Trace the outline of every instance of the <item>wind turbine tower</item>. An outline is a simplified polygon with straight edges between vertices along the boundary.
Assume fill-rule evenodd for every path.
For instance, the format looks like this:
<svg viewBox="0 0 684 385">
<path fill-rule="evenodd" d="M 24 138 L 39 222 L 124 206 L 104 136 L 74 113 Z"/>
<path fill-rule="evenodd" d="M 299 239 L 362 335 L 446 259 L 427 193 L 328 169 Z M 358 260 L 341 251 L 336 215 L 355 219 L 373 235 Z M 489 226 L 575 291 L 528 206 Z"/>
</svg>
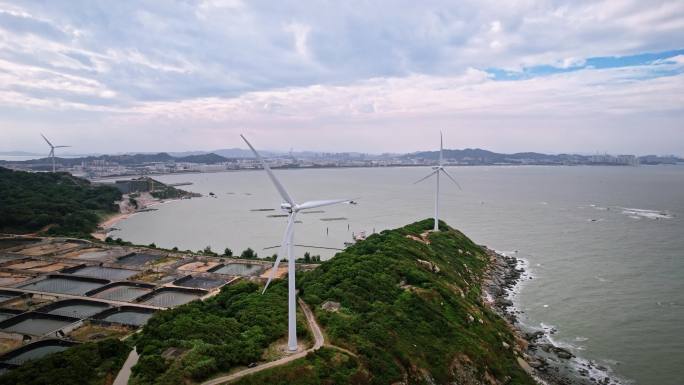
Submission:
<svg viewBox="0 0 684 385">
<path fill-rule="evenodd" d="M 433 166 L 433 171 L 429 174 L 414 183 L 415 184 L 419 183 L 433 176 L 436 176 L 435 204 L 434 213 L 434 231 L 439 231 L 439 200 L 440 196 L 439 192 L 440 190 L 440 173 L 442 173 L 446 176 L 461 189 L 461 187 L 457 181 L 449 174 L 443 166 L 443 136 L 440 130 L 440 142 L 439 161 L 437 166 Z"/>
<path fill-rule="evenodd" d="M 351 199 L 324 200 L 310 201 L 298 205 L 291 197 L 267 164 L 255 149 L 245 137 L 241 135 L 242 138 L 252 151 L 268 175 L 271 181 L 284 201 L 281 205 L 281 209 L 288 214 L 287 226 L 283 238 L 280 251 L 277 256 L 267 282 L 262 293 L 266 291 L 278 268 L 280 262 L 285 251 L 287 255 L 288 265 L 288 352 L 297 352 L 296 317 L 296 296 L 295 273 L 295 260 L 292 250 L 293 246 L 295 218 L 298 213 L 303 210 L 349 202 Z"/>
<path fill-rule="evenodd" d="M 72 146 L 62 145 L 54 146 L 42 133 L 41 135 L 50 147 L 50 152 L 48 155 L 52 160 L 52 173 L 56 172 L 55 157 L 55 149 L 58 148 L 65 148 L 70 147 Z"/>
</svg>

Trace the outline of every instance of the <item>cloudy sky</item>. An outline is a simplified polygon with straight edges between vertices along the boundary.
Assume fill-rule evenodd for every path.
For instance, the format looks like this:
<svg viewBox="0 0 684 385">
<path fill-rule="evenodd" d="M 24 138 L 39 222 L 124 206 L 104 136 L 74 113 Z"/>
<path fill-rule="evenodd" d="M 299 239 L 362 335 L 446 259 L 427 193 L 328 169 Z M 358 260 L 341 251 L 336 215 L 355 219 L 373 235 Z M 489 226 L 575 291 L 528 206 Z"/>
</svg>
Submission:
<svg viewBox="0 0 684 385">
<path fill-rule="evenodd" d="M 101 152 L 207 150 L 242 146 L 238 133 L 246 133 L 259 148 L 332 151 L 403 152 L 435 147 L 438 129 L 442 129 L 449 148 L 479 147 L 499 151 L 651 153 L 684 155 L 684 2 L 635 0 L 583 1 L 260 1 L 220 0 L 146 1 L 76 0 L 0 1 L 0 150 L 45 151 L 39 132 L 62 144 L 72 144 L 74 153 Z"/>
</svg>

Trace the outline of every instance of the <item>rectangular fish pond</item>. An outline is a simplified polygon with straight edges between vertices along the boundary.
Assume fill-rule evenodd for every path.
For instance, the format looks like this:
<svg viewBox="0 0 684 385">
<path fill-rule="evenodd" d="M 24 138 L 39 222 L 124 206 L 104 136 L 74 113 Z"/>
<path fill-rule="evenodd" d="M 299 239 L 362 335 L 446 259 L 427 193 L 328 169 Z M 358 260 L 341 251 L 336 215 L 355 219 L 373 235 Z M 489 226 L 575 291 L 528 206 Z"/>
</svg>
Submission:
<svg viewBox="0 0 684 385">
<path fill-rule="evenodd" d="M 91 297 L 116 301 L 128 302 L 149 293 L 153 290 L 154 286 L 155 285 L 142 283 L 124 282 L 115 282 L 86 293 L 86 295 Z"/>
<path fill-rule="evenodd" d="M 102 302 L 77 299 L 68 299 L 49 304 L 37 310 L 37 312 L 64 316 L 82 319 L 90 317 L 103 311 L 111 307 L 107 304 Z"/>
<path fill-rule="evenodd" d="M 117 263 L 126 265 L 137 266 L 141 266 L 153 261 L 159 260 L 163 256 L 159 255 L 141 253 L 133 253 L 118 258 Z"/>
<path fill-rule="evenodd" d="M 41 358 L 49 354 L 63 351 L 76 344 L 72 342 L 54 339 L 49 340 L 43 340 L 23 346 L 0 356 L 0 361 L 4 363 L 15 365 L 20 365 L 30 360 L 33 360 Z"/>
<path fill-rule="evenodd" d="M 38 313 L 34 312 L 28 312 L 0 322 L 0 330 L 10 333 L 16 333 L 29 335 L 40 336 L 56 331 L 80 320 L 77 318 L 67 317 L 58 315 Z"/>
<path fill-rule="evenodd" d="M 84 277 L 76 277 L 60 275 L 48 275 L 46 279 L 41 280 L 20 286 L 23 289 L 45 292 L 78 295 L 82 295 L 89 291 L 100 287 L 108 283 L 108 280 Z"/>
<path fill-rule="evenodd" d="M 0 309 L 0 322 L 13 317 L 19 314 L 23 313 L 23 311 L 14 309 Z"/>
<path fill-rule="evenodd" d="M 195 300 L 207 294 L 207 291 L 198 289 L 180 288 L 175 288 L 163 287 L 152 292 L 138 299 L 137 302 L 152 306 L 165 307 L 175 307 Z"/>
<path fill-rule="evenodd" d="M 83 265 L 63 270 L 62 273 L 105 279 L 115 281 L 127 279 L 137 274 L 138 270 L 134 270 L 96 266 L 81 266 Z"/>
<path fill-rule="evenodd" d="M 136 326 L 142 326 L 151 318 L 155 311 L 154 309 L 145 308 L 130 306 L 123 306 L 121 307 L 111 308 L 95 316 L 94 318 L 100 320 L 113 323 Z"/>
<path fill-rule="evenodd" d="M 209 270 L 209 272 L 234 276 L 253 276 L 257 275 L 265 269 L 262 265 L 258 264 L 232 263 L 227 264 L 218 266 Z"/>
<path fill-rule="evenodd" d="M 212 289 L 220 286 L 226 283 L 226 281 L 221 279 L 215 279 L 203 277 L 195 277 L 188 275 L 173 282 L 174 285 L 178 286 L 194 288 L 208 289 Z"/>
<path fill-rule="evenodd" d="M 19 246 L 23 246 L 25 247 L 40 241 L 40 239 L 36 238 L 0 238 L 0 250 L 13 248 Z"/>
<path fill-rule="evenodd" d="M 17 292 L 2 290 L 0 290 L 0 302 L 3 302 L 17 297 L 21 295 L 21 293 Z"/>
</svg>

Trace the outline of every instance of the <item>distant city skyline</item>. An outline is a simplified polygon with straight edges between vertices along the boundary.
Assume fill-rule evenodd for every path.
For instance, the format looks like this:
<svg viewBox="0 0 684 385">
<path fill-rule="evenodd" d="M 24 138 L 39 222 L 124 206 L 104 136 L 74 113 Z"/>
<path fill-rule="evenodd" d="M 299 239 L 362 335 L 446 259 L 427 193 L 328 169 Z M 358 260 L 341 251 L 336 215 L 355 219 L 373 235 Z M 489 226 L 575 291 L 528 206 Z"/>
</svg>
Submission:
<svg viewBox="0 0 684 385">
<path fill-rule="evenodd" d="M 49 152 L 39 133 L 73 148 L 62 154 L 207 151 L 241 146 L 239 134 L 244 133 L 265 149 L 325 152 L 404 153 L 432 149 L 440 128 L 452 149 L 480 148 L 502 153 L 528 152 L 684 155 L 684 32 L 684 4 L 680 1 L 532 1 L 514 5 L 497 2 L 362 2 L 318 4 L 295 2 L 249 2 L 237 0 L 155 3 L 92 1 L 0 2 L 0 152 L 21 151 L 43 154 Z"/>
</svg>

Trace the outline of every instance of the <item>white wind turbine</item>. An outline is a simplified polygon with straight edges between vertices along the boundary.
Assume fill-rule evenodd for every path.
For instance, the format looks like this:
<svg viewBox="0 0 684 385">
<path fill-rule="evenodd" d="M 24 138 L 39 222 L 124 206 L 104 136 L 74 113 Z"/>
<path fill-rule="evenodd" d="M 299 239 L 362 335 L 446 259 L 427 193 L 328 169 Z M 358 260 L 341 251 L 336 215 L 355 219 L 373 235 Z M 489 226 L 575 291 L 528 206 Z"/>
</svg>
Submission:
<svg viewBox="0 0 684 385">
<path fill-rule="evenodd" d="M 54 146 L 42 133 L 41 135 L 43 138 L 51 148 L 50 152 L 48 155 L 52 160 L 52 165 L 53 171 L 52 169 L 53 174 L 56 170 L 55 161 L 55 151 L 53 151 L 57 148 L 65 148 L 70 147 L 72 146 L 62 145 Z"/>
<path fill-rule="evenodd" d="M 283 249 L 286 250 L 288 262 L 288 350 L 294 353 L 297 349 L 296 320 L 296 300 L 295 277 L 295 261 L 292 252 L 295 218 L 298 212 L 302 210 L 332 205 L 351 201 L 348 199 L 326 200 L 310 201 L 300 204 L 295 203 L 283 186 L 263 159 L 245 137 L 241 135 L 242 138 L 250 148 L 268 175 L 277 190 L 285 202 L 281 203 L 281 209 L 288 213 L 288 221 L 281 246 L 281 250 L 276 259 L 267 282 L 263 290 L 264 293 L 274 277 L 283 254 Z"/>
<path fill-rule="evenodd" d="M 415 184 L 419 183 L 429 178 L 434 175 L 436 176 L 436 184 L 435 203 L 434 226 L 434 231 L 439 231 L 438 223 L 439 219 L 439 199 L 440 177 L 440 172 L 443 173 L 461 189 L 461 187 L 457 181 L 449 174 L 443 166 L 443 142 L 442 133 L 440 130 L 440 144 L 439 161 L 438 165 L 433 167 L 433 171 L 429 174 L 414 183 Z"/>
</svg>

